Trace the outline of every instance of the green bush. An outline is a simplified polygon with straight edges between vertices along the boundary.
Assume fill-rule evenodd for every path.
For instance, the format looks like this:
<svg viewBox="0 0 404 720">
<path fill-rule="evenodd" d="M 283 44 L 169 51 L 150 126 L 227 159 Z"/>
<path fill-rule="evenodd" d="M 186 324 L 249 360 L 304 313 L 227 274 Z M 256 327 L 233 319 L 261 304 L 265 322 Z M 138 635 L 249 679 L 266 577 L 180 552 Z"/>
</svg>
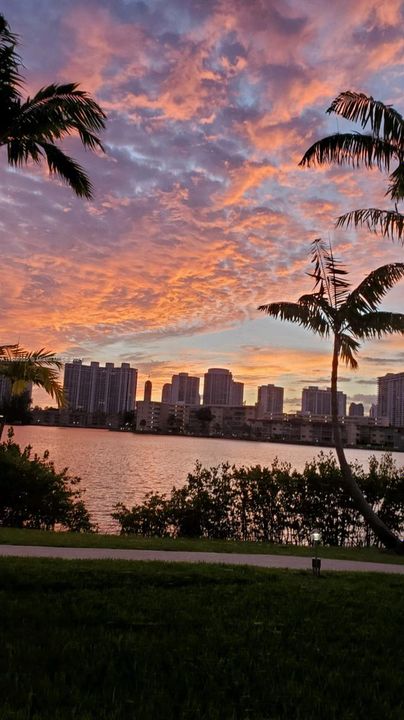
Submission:
<svg viewBox="0 0 404 720">
<path fill-rule="evenodd" d="M 307 464 L 302 472 L 292 470 L 290 464 L 275 460 L 269 468 L 260 466 L 239 468 L 226 464 L 204 469 L 198 462 L 182 488 L 173 488 L 171 495 L 148 494 L 144 501 L 130 509 L 121 504 L 116 506 L 113 518 L 120 523 L 122 534 L 134 534 L 162 537 L 201 537 L 230 540 L 250 540 L 277 543 L 309 544 L 313 530 L 321 531 L 323 544 L 333 546 L 368 546 L 377 544 L 377 540 L 356 509 L 350 497 L 342 491 L 340 470 L 333 455 L 322 454 Z M 388 453 L 379 462 L 375 457 L 371 457 L 368 474 L 356 463 L 352 467 L 355 478 L 372 506 L 395 532 L 400 533 L 404 528 L 404 477 L 402 469 L 398 468 Z"/>
<path fill-rule="evenodd" d="M 67 475 L 67 468 L 57 473 L 47 451 L 42 458 L 36 455 L 32 456 L 32 450 L 30 445 L 23 450 L 13 440 L 12 428 L 8 434 L 8 441 L 0 444 L 0 527 L 30 528 L 48 530 L 58 529 L 63 530 L 90 532 L 95 530 L 81 497 L 82 492 L 78 487 L 81 479 Z"/>
</svg>

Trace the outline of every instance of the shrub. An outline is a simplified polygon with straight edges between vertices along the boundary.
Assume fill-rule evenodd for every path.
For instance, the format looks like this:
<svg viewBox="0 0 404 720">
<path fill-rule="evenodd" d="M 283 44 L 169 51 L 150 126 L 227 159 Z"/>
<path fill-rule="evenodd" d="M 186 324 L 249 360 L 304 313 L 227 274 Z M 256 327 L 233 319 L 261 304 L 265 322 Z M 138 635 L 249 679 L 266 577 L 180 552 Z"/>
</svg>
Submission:
<svg viewBox="0 0 404 720">
<path fill-rule="evenodd" d="M 236 467 L 225 464 L 205 469 L 198 462 L 182 488 L 173 488 L 171 495 L 149 494 L 142 503 L 136 505 L 130 510 L 120 503 L 112 516 L 120 523 L 122 534 L 138 534 L 151 536 L 196 537 L 233 540 L 240 539 L 282 543 L 309 544 L 313 530 L 320 530 L 324 545 L 353 546 L 377 544 L 377 540 L 356 509 L 352 500 L 342 491 L 340 470 L 333 455 L 320 453 L 318 457 L 307 464 L 302 472 L 292 470 L 290 464 L 275 459 L 270 467 Z M 404 529 L 404 478 L 402 469 L 398 468 L 388 453 L 379 461 L 374 457 L 370 458 L 369 472 L 365 473 L 360 465 L 354 464 L 352 468 L 355 478 L 369 501 L 388 525 L 399 534 Z"/>
<path fill-rule="evenodd" d="M 23 450 L 13 440 L 12 428 L 8 434 L 8 441 L 0 444 L 0 526 L 51 530 L 56 529 L 91 532 L 95 530 L 81 497 L 82 492 L 78 487 L 81 479 L 67 475 L 67 468 L 57 473 L 47 451 L 42 458 L 37 455 L 32 456 L 32 450 L 30 445 Z"/>
</svg>

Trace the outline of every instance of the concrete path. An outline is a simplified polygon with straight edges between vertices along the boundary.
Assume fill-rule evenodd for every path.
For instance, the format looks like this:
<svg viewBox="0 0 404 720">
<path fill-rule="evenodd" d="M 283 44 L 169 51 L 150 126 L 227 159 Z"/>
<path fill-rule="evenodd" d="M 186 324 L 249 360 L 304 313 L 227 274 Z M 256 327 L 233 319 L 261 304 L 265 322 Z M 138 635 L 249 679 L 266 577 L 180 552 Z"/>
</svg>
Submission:
<svg viewBox="0 0 404 720">
<path fill-rule="evenodd" d="M 306 557 L 279 555 L 247 554 L 203 552 L 172 551 L 119 549 L 87 548 L 71 548 L 59 547 L 11 545 L 1 544 L 0 549 L 0 556 L 13 557 L 55 558 L 89 560 L 109 559 L 113 560 L 158 561 L 198 563 L 208 563 L 232 565 L 246 565 L 267 568 L 275 568 L 307 570 L 311 570 L 311 557 Z M 404 565 L 328 559 L 322 558 L 322 570 L 343 571 L 378 572 L 404 574 Z"/>
</svg>

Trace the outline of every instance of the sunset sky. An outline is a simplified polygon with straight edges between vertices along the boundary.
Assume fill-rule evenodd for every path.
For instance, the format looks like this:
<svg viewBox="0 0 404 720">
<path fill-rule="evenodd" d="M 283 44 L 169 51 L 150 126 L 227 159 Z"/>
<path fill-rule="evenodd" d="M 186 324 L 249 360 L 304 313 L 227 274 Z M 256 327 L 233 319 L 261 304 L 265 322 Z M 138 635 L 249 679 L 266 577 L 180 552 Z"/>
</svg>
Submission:
<svg viewBox="0 0 404 720">
<path fill-rule="evenodd" d="M 403 260 L 404 248 L 367 232 L 334 231 L 335 216 L 357 207 L 389 207 L 386 177 L 380 173 L 346 168 L 300 169 L 297 163 L 314 139 L 352 126 L 324 112 L 340 90 L 363 91 L 403 111 L 404 57 L 403 10 L 397 0 L 339 0 L 333 3 L 322 0 L 50 0 L 4 0 L 1 9 L 14 32 L 20 34 L 27 95 L 51 82 L 77 82 L 93 94 L 109 117 L 103 139 L 106 155 L 84 152 L 74 137 L 63 147 L 85 166 L 96 189 L 93 202 L 77 199 L 69 188 L 48 177 L 45 168 L 8 169 L 4 147 L 0 151 L 1 298 L 2 342 L 17 342 L 32 350 L 46 346 L 66 359 L 129 362 L 139 369 L 139 398 L 149 375 L 153 383 L 153 399 L 160 399 L 161 385 L 181 370 L 202 376 L 207 367 L 227 367 L 245 386 L 245 400 L 255 402 L 257 385 L 271 383 L 285 386 L 286 411 L 298 409 L 304 384 L 329 385 L 330 345 L 297 328 L 269 319 L 255 310 L 260 303 L 296 299 L 313 288 L 307 273 L 309 244 L 316 236 L 333 240 L 337 256 L 349 265 L 354 283 L 381 264 Z M 365 344 L 361 351 L 359 372 L 342 371 L 341 388 L 352 401 L 375 401 L 377 375 L 404 370 L 404 339 Z M 404 282 L 387 296 L 384 309 L 403 310 Z"/>
</svg>

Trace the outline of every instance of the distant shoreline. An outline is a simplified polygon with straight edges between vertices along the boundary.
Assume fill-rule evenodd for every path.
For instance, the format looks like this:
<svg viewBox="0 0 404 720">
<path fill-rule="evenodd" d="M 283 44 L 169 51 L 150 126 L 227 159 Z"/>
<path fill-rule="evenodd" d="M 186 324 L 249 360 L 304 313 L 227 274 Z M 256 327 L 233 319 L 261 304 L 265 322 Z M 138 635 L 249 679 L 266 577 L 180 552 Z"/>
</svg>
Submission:
<svg viewBox="0 0 404 720">
<path fill-rule="evenodd" d="M 306 441 L 298 441 L 279 439 L 252 438 L 227 436 L 192 434 L 178 433 L 137 431 L 114 428 L 101 427 L 97 426 L 60 425 L 41 423 L 16 423 L 9 425 L 5 425 L 5 430 L 3 434 L 3 440 L 6 433 L 6 428 L 11 427 L 50 427 L 60 429 L 89 430 L 97 430 L 130 434 L 137 436 L 168 437 L 195 438 L 200 438 L 212 440 L 228 440 L 252 443 L 274 444 L 289 445 L 307 447 L 313 447 L 319 449 L 334 449 L 334 444 L 324 442 L 320 444 Z M 366 450 L 370 452 L 378 451 L 385 452 L 404 453 L 404 449 L 393 448 L 388 446 L 363 445 L 357 444 L 355 445 L 344 445 L 345 448 L 351 450 Z"/>
</svg>

